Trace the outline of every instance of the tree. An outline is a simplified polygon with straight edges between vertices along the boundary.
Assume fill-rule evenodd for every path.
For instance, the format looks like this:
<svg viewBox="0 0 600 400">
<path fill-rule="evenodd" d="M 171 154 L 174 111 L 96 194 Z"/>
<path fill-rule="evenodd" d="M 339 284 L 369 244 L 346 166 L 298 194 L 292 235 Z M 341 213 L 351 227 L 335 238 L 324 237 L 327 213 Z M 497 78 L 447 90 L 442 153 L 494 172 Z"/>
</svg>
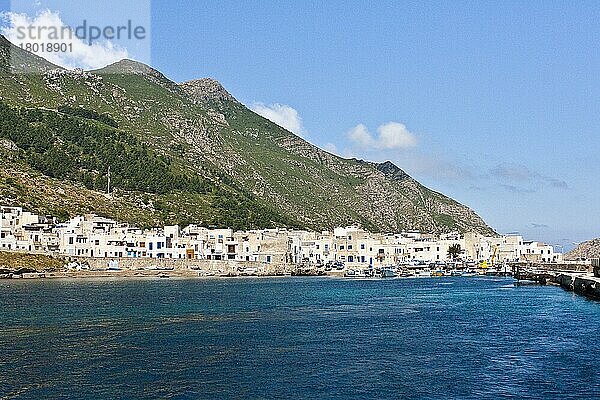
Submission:
<svg viewBox="0 0 600 400">
<path fill-rule="evenodd" d="M 453 260 L 459 257 L 462 252 L 462 248 L 461 248 L 460 244 L 457 243 L 450 246 L 449 245 L 448 252 L 448 256 Z"/>
</svg>

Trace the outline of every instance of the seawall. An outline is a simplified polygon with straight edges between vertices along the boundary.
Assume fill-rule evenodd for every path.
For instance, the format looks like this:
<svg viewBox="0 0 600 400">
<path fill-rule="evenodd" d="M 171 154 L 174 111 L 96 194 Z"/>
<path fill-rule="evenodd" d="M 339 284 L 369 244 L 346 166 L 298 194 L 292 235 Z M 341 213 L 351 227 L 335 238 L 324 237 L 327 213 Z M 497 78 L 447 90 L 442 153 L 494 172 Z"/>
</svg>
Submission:
<svg viewBox="0 0 600 400">
<path fill-rule="evenodd" d="M 561 286 L 565 290 L 573 291 L 578 294 L 594 299 L 600 299 L 600 278 L 594 276 L 575 274 L 562 273 L 557 275 L 554 279 L 554 282 Z"/>
<path fill-rule="evenodd" d="M 232 276 L 245 275 L 276 275 L 296 273 L 298 269 L 296 265 L 281 263 L 263 263 L 252 261 L 218 260 L 180 259 L 159 259 L 137 258 L 86 258 L 70 257 L 70 259 L 83 265 L 88 265 L 90 270 L 95 271 L 107 270 L 108 268 L 133 271 L 138 270 L 170 270 L 182 272 L 183 271 L 195 271 L 200 275 L 228 275 Z"/>
</svg>

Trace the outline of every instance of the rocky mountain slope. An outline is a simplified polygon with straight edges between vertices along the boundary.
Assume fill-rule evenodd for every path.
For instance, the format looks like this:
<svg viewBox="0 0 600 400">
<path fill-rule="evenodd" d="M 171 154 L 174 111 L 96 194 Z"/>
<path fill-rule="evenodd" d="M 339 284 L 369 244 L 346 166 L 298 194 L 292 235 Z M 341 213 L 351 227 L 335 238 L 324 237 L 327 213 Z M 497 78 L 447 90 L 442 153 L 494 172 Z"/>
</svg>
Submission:
<svg viewBox="0 0 600 400">
<path fill-rule="evenodd" d="M 595 258 L 600 258 L 600 237 L 592 240 L 581 243 L 576 248 L 569 252 L 565 254 L 565 259 L 570 260 L 586 259 Z"/>
<path fill-rule="evenodd" d="M 6 132 L 0 150 L 11 155 L 12 163 L 5 156 L 0 174 L 0 202 L 19 202 L 39 211 L 59 209 L 65 216 L 83 210 L 104 213 L 143 224 L 196 222 L 202 224 L 243 228 L 277 226 L 292 226 L 320 229 L 355 223 L 375 231 L 399 231 L 405 229 L 418 229 L 434 232 L 457 230 L 490 234 L 494 231 L 469 208 L 441 194 L 426 188 L 390 162 L 380 164 L 338 157 L 320 149 L 251 111 L 232 96 L 216 81 L 208 78 L 177 84 L 149 66 L 126 59 L 94 72 L 69 71 L 56 67 L 33 55 L 16 48 L 0 38 L 0 62 L 19 60 L 20 69 L 0 68 L 0 100 L 7 108 L 6 114 L 34 127 L 41 123 L 29 111 L 35 109 L 42 113 L 43 127 L 53 150 L 68 154 L 73 145 L 78 157 L 69 156 L 71 168 L 61 175 L 52 176 L 44 169 L 53 163 L 45 157 L 45 165 L 34 162 L 42 156 Z M 142 167 L 131 171 L 118 161 L 119 153 L 98 152 L 76 136 L 89 134 L 89 125 L 101 130 L 94 137 L 110 136 L 111 140 L 101 140 L 103 147 L 127 148 L 129 142 L 150 152 L 149 160 L 160 159 L 166 163 L 160 167 L 176 180 L 172 190 L 162 191 L 135 185 L 136 179 L 146 180 Z M 100 193 L 104 169 L 109 166 L 124 179 L 116 182 L 114 194 L 110 199 Z M 56 124 L 75 126 L 72 137 L 65 138 Z M 59 191 L 68 192 L 70 207 L 59 206 L 64 196 Z M 182 182 L 203 181 L 201 186 L 185 186 Z M 95 115 L 115 123 L 107 127 Z M 83 109 L 78 113 L 66 115 L 64 110 Z M 153 174 L 157 165 L 153 162 L 148 167 Z M 44 194 L 34 195 L 44 187 Z"/>
</svg>

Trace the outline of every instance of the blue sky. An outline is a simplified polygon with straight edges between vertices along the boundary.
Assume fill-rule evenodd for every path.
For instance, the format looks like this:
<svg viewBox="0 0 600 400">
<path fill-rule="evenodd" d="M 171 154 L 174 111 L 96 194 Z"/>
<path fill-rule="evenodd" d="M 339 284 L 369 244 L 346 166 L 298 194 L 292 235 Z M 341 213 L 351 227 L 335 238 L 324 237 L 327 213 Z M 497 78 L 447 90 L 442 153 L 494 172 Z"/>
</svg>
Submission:
<svg viewBox="0 0 600 400">
<path fill-rule="evenodd" d="M 154 1 L 151 5 L 151 64 L 176 82 L 207 76 L 218 78 L 231 93 L 245 104 L 298 112 L 292 115 L 306 140 L 344 155 L 377 161 L 392 160 L 424 184 L 472 207 L 499 232 L 515 232 L 568 247 L 574 242 L 600 236 L 600 190 L 596 184 L 600 171 L 600 112 L 600 24 L 600 4 L 591 1 L 572 4 L 565 2 L 396 2 L 308 1 L 246 2 Z M 391 122 L 404 125 L 403 132 L 416 140 L 408 145 L 385 145 L 377 129 Z M 78 11 L 70 2 L 54 2 L 67 20 Z M 362 141 L 349 134 L 362 126 Z"/>
</svg>

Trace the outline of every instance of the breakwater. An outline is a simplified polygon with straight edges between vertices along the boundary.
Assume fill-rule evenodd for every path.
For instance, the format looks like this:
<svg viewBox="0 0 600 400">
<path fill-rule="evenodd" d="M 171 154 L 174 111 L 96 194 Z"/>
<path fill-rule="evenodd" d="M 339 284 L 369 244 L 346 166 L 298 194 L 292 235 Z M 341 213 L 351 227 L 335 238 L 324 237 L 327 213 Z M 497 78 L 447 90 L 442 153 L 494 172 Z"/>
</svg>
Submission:
<svg viewBox="0 0 600 400">
<path fill-rule="evenodd" d="M 595 276 L 562 273 L 554 276 L 553 282 L 559 285 L 563 288 L 593 299 L 600 300 L 600 278 Z"/>
<path fill-rule="evenodd" d="M 542 285 L 551 284 L 557 285 L 568 291 L 572 291 L 580 295 L 593 299 L 600 300 L 600 278 L 597 273 L 597 269 L 594 267 L 594 273 L 591 273 L 589 267 L 582 273 L 581 268 L 577 268 L 569 270 L 555 270 L 539 269 L 520 269 L 514 274 L 518 282 L 525 281 L 532 281 Z"/>
</svg>

